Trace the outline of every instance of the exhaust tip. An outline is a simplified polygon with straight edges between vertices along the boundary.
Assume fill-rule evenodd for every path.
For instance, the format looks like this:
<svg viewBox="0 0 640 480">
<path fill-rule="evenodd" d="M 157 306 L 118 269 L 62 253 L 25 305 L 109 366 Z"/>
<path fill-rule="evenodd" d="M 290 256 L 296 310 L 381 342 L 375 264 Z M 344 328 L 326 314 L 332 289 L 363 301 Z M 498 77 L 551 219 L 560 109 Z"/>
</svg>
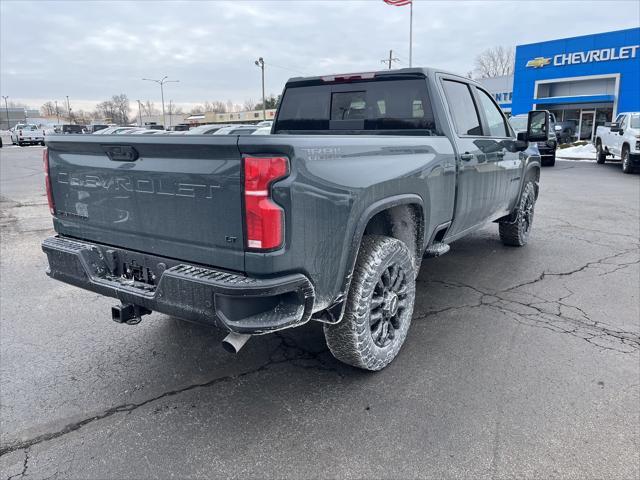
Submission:
<svg viewBox="0 0 640 480">
<path fill-rule="evenodd" d="M 251 337 L 251 335 L 245 334 L 241 334 L 230 332 L 222 341 L 222 345 L 223 349 L 229 353 L 237 354 Z"/>
</svg>

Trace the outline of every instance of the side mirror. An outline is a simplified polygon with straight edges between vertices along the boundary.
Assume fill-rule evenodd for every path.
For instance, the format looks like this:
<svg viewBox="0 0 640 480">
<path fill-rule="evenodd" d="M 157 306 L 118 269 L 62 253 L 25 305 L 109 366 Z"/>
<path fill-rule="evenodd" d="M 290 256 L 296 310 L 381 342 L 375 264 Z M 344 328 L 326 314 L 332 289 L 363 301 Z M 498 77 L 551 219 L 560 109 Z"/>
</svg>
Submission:
<svg viewBox="0 0 640 480">
<path fill-rule="evenodd" d="M 620 128 L 618 123 L 613 122 L 609 124 L 610 128 L 611 133 L 612 132 L 616 132 L 620 131 Z"/>
<path fill-rule="evenodd" d="M 527 141 L 544 141 L 548 140 L 549 134 L 549 112 L 545 110 L 533 110 L 528 113 L 527 136 Z"/>
</svg>

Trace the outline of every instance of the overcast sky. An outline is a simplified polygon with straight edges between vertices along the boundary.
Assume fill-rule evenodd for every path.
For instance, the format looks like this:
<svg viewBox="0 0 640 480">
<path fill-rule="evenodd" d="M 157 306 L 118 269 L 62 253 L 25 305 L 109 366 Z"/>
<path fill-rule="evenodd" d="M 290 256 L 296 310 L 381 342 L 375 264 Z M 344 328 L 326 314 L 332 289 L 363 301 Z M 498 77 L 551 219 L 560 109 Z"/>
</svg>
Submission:
<svg viewBox="0 0 640 480">
<path fill-rule="evenodd" d="M 253 63 L 260 55 L 266 60 L 266 92 L 280 93 L 286 79 L 293 76 L 383 69 L 381 62 L 391 48 L 401 61 L 398 66 L 408 66 L 408 39 L 409 7 L 392 7 L 380 0 L 218 1 L 177 2 L 161 1 L 120 2 L 116 1 L 34 1 L 0 0 L 0 92 L 37 109 L 46 100 L 62 100 L 69 94 L 73 109 L 92 109 L 95 103 L 116 94 L 126 93 L 132 101 L 149 99 L 159 106 L 160 94 L 157 85 L 142 81 L 142 77 L 159 78 L 166 75 L 181 82 L 166 85 L 165 98 L 187 107 L 206 101 L 230 99 L 240 104 L 247 98 L 260 99 L 260 71 Z M 571 36 L 636 27 L 640 21 L 639 1 L 508 1 L 436 2 L 416 0 L 414 4 L 414 66 L 433 66 L 464 73 L 472 69 L 475 56 L 483 49 L 498 45 L 509 46 Z"/>
</svg>

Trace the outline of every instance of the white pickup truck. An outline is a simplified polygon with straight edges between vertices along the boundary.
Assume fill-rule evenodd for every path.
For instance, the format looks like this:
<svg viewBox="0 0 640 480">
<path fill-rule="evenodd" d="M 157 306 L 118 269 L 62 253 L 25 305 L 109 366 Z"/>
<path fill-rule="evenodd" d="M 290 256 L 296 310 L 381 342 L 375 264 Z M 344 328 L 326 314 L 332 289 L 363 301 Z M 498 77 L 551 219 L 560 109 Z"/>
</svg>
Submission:
<svg viewBox="0 0 640 480">
<path fill-rule="evenodd" d="M 33 124 L 16 124 L 15 126 L 11 131 L 11 140 L 14 145 L 35 144 L 45 145 L 44 130 Z"/>
<path fill-rule="evenodd" d="M 596 155 L 597 163 L 601 164 L 605 163 L 607 156 L 616 157 L 620 158 L 622 162 L 622 168 L 624 173 L 631 173 L 635 170 L 640 169 L 640 112 L 629 112 L 625 113 L 620 113 L 616 118 L 615 122 L 598 127 L 596 131 Z"/>
</svg>

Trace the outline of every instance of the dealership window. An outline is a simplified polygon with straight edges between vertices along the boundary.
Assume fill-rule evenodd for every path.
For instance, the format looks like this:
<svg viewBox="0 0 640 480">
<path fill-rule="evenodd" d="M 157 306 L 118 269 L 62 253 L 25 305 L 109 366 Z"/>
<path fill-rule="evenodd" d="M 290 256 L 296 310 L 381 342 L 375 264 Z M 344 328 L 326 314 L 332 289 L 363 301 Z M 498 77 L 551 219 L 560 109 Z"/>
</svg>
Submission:
<svg viewBox="0 0 640 480">
<path fill-rule="evenodd" d="M 465 135 L 478 136 L 482 135 L 482 131 L 479 119 L 471 93 L 467 84 L 455 81 L 445 80 L 443 83 L 446 97 L 450 107 L 456 130 L 459 135 Z"/>
</svg>

